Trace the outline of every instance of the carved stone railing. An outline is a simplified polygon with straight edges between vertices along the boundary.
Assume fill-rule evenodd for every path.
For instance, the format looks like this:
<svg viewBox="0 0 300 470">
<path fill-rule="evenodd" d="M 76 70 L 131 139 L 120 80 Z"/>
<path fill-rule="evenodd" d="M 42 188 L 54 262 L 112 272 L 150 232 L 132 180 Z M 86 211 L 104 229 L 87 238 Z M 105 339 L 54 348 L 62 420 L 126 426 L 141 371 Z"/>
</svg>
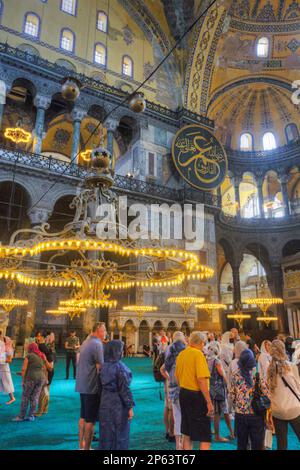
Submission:
<svg viewBox="0 0 300 470">
<path fill-rule="evenodd" d="M 201 203 L 218 209 L 220 202 L 219 197 L 209 193 L 187 188 L 180 189 L 180 190 L 153 183 L 148 182 L 121 175 L 116 175 L 114 187 L 116 191 L 124 191 L 158 199 L 165 200 L 169 202 L 188 202 Z M 82 181 L 87 175 L 87 170 L 79 165 L 62 161 L 52 157 L 19 150 L 12 150 L 0 147 L 0 165 L 11 166 L 26 169 L 39 170 L 46 171 L 54 175 L 75 178 Z"/>
<path fill-rule="evenodd" d="M 265 164 L 270 164 L 272 165 L 270 169 L 274 169 L 276 172 L 276 165 L 279 161 L 282 164 L 288 162 L 295 161 L 295 159 L 300 159 L 300 140 L 296 141 L 269 151 L 246 151 L 234 150 L 227 147 L 226 150 L 229 161 L 229 166 L 234 167 L 237 163 L 243 165 L 251 165 L 252 163 L 264 165 Z"/>
<path fill-rule="evenodd" d="M 219 216 L 219 221 L 223 224 L 233 227 L 248 230 L 254 230 L 267 228 L 267 229 L 287 226 L 298 225 L 300 224 L 300 214 L 291 214 L 291 215 L 278 218 L 244 218 L 235 216 L 231 216 L 220 211 Z"/>
</svg>

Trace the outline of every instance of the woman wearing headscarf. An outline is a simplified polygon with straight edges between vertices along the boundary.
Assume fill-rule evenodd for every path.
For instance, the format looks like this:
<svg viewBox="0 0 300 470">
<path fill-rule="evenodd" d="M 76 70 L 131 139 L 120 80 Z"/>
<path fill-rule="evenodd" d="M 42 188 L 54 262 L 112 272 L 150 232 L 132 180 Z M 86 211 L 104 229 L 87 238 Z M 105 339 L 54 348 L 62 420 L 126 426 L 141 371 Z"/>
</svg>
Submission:
<svg viewBox="0 0 300 470">
<path fill-rule="evenodd" d="M 12 340 L 8 337 L 2 335 L 2 332 L 0 332 L 0 393 L 9 394 L 9 401 L 5 404 L 10 405 L 15 402 L 14 391 L 14 387 L 13 383 L 10 369 L 10 365 L 9 365 L 12 360 L 14 353 Z"/>
<path fill-rule="evenodd" d="M 130 388 L 130 384 L 132 379 L 132 374 L 128 367 L 121 361 L 123 355 L 124 343 L 118 340 L 114 340 L 105 345 L 104 356 L 104 362 L 99 375 L 101 393 L 101 397 L 99 419 L 100 431 L 99 450 L 128 450 L 129 445 L 130 423 L 133 417 L 133 412 L 134 402 Z"/>
<path fill-rule="evenodd" d="M 300 442 L 300 384 L 297 371 L 294 364 L 289 363 L 284 344 L 281 340 L 273 340 L 270 352 L 272 359 L 268 371 L 268 382 L 271 394 L 271 407 L 277 442 L 277 450 L 286 450 L 288 446 L 287 436 L 288 432 L 288 424 L 291 425 Z"/>
<path fill-rule="evenodd" d="M 207 350 L 207 357 L 206 357 L 209 369 L 211 375 L 210 380 L 210 393 L 214 408 L 214 419 L 215 441 L 220 442 L 227 442 L 229 440 L 220 436 L 220 421 L 222 414 L 224 414 L 224 418 L 230 433 L 230 440 L 235 438 L 230 419 L 228 408 L 228 395 L 227 380 L 220 357 L 220 345 L 217 341 L 209 343 Z"/>
<path fill-rule="evenodd" d="M 293 363 L 297 367 L 298 373 L 298 377 L 300 381 L 300 343 L 299 343 L 295 346 L 295 350 L 293 356 Z"/>
<path fill-rule="evenodd" d="M 267 372 L 272 359 L 270 353 L 271 346 L 271 342 L 267 340 L 264 340 L 261 345 L 259 357 L 258 359 L 258 363 L 259 371 L 264 380 L 267 381 Z"/>
<path fill-rule="evenodd" d="M 36 343 L 31 343 L 28 347 L 28 353 L 24 360 L 22 370 L 22 383 L 23 389 L 20 413 L 13 421 L 24 421 L 26 416 L 28 404 L 30 404 L 29 414 L 25 421 L 34 421 L 34 414 L 38 405 L 40 394 L 45 383 L 46 379 L 46 370 L 51 367 L 46 358 L 45 354 L 42 353 Z"/>
<path fill-rule="evenodd" d="M 27 421 L 34 421 L 35 417 L 34 416 L 38 403 L 40 394 L 46 380 L 46 369 L 52 367 L 47 361 L 45 354 L 40 351 L 38 345 L 35 343 L 31 343 L 28 347 L 28 353 L 23 363 L 22 372 L 22 381 L 23 389 L 20 413 L 13 421 L 24 421 L 26 416 L 28 405 L 30 405 Z"/>
<path fill-rule="evenodd" d="M 237 446 L 238 450 L 247 450 L 249 438 L 252 450 L 264 450 L 265 426 L 265 420 L 264 416 L 256 415 L 252 406 L 253 395 L 254 395 L 256 361 L 253 352 L 249 349 L 245 349 L 241 354 L 238 363 L 238 370 L 232 377 L 230 389 L 230 396 L 235 412 L 235 419 L 237 439 Z M 269 397 L 269 390 L 264 380 L 261 376 L 259 386 L 262 394 Z"/>
<path fill-rule="evenodd" d="M 238 362 L 241 354 L 244 350 L 248 349 L 248 347 L 247 343 L 241 340 L 240 340 L 235 343 L 234 348 L 234 359 L 231 361 L 228 372 L 228 383 L 230 387 L 230 385 L 233 374 L 237 372 L 238 368 Z"/>
<path fill-rule="evenodd" d="M 233 358 L 234 344 L 234 339 L 232 334 L 229 330 L 222 335 L 222 337 L 220 351 L 220 358 L 222 363 L 223 369 L 224 370 L 227 377 L 228 377 L 228 373 L 230 364 Z"/>
</svg>

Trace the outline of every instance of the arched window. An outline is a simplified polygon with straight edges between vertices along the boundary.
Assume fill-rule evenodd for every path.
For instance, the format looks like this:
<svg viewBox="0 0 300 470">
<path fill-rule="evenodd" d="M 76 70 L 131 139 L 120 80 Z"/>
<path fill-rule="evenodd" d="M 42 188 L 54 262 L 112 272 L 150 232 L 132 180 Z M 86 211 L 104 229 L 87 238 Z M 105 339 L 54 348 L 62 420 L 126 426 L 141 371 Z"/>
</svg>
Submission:
<svg viewBox="0 0 300 470">
<path fill-rule="evenodd" d="M 133 77 L 133 63 L 132 59 L 128 56 L 123 56 L 122 63 L 122 74 L 129 77 Z"/>
<path fill-rule="evenodd" d="M 25 15 L 24 26 L 24 33 L 30 36 L 37 38 L 39 37 L 40 29 L 40 20 L 39 16 L 34 13 L 28 13 Z"/>
<path fill-rule="evenodd" d="M 67 29 L 63 29 L 61 32 L 60 47 L 65 50 L 69 52 L 74 52 L 75 48 L 75 36 L 73 32 L 71 30 Z"/>
<path fill-rule="evenodd" d="M 299 138 L 299 131 L 296 124 L 294 123 L 290 123 L 292 124 L 288 124 L 285 129 L 286 137 L 288 143 L 297 141 Z"/>
<path fill-rule="evenodd" d="M 272 132 L 268 132 L 264 134 L 263 139 L 263 149 L 266 150 L 272 150 L 277 148 L 276 140 L 274 135 Z"/>
<path fill-rule="evenodd" d="M 77 0 L 61 0 L 61 10 L 65 12 L 74 16 L 76 16 L 77 4 Z"/>
<path fill-rule="evenodd" d="M 104 45 L 100 43 L 99 43 L 95 45 L 94 58 L 94 62 L 97 64 L 104 66 L 106 65 L 106 49 Z"/>
<path fill-rule="evenodd" d="M 253 149 L 253 138 L 251 134 L 249 133 L 243 133 L 240 138 L 240 150 L 245 151 L 252 151 Z"/>
<path fill-rule="evenodd" d="M 108 27 L 108 18 L 105 12 L 101 11 L 97 13 L 97 29 L 103 32 L 107 33 Z"/>
<path fill-rule="evenodd" d="M 267 37 L 263 37 L 259 39 L 257 43 L 257 57 L 263 58 L 267 58 L 269 55 L 269 44 L 270 46 L 269 40 Z"/>
</svg>

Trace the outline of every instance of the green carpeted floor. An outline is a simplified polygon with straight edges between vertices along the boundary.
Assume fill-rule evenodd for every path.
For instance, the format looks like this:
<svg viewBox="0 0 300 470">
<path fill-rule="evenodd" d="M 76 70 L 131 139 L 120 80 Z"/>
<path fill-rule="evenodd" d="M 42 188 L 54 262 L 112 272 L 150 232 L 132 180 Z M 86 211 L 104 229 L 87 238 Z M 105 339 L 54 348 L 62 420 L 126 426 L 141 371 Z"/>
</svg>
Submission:
<svg viewBox="0 0 300 470">
<path fill-rule="evenodd" d="M 22 360 L 14 360 L 12 366 L 13 378 L 16 390 L 17 403 L 6 407 L 7 396 L 0 395 L 0 450 L 77 450 L 77 423 L 79 415 L 79 395 L 74 391 L 75 385 L 75 380 L 65 381 L 64 359 L 60 358 L 56 364 L 55 375 L 51 388 L 51 399 L 49 412 L 47 416 L 37 419 L 33 422 L 27 422 L 15 423 L 10 420 L 18 414 L 20 404 L 21 388 L 21 378 L 15 374 L 21 369 Z M 175 446 L 164 439 L 164 429 L 162 417 L 163 413 L 163 403 L 160 399 L 160 386 L 153 380 L 151 370 L 152 365 L 151 360 L 135 358 L 125 360 L 126 364 L 130 367 L 133 372 L 134 378 L 132 388 L 136 403 L 135 414 L 131 430 L 131 449 L 162 450 L 174 450 Z M 289 449 L 300 450 L 300 446 L 294 434 L 290 430 L 289 441 Z M 226 444 L 213 444 L 213 450 L 235 450 L 235 442 Z M 223 436 L 227 436 L 228 432 L 222 422 Z"/>
</svg>

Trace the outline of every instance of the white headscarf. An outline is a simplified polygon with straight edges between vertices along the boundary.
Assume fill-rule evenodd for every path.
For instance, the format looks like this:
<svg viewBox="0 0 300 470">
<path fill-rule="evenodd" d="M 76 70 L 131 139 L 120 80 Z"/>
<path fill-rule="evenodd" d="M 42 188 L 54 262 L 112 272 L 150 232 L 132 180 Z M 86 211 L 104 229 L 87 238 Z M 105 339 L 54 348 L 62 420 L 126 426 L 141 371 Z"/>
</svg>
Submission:
<svg viewBox="0 0 300 470">
<path fill-rule="evenodd" d="M 246 342 L 240 340 L 238 341 L 237 341 L 234 347 L 234 351 L 235 359 L 239 359 L 240 356 L 242 352 L 246 349 L 248 349 L 248 346 Z"/>
<path fill-rule="evenodd" d="M 230 364 L 233 358 L 233 356 L 234 344 L 230 343 L 231 332 L 229 331 L 223 334 L 221 342 L 221 352 L 220 356 L 224 370 L 227 372 Z"/>
</svg>

